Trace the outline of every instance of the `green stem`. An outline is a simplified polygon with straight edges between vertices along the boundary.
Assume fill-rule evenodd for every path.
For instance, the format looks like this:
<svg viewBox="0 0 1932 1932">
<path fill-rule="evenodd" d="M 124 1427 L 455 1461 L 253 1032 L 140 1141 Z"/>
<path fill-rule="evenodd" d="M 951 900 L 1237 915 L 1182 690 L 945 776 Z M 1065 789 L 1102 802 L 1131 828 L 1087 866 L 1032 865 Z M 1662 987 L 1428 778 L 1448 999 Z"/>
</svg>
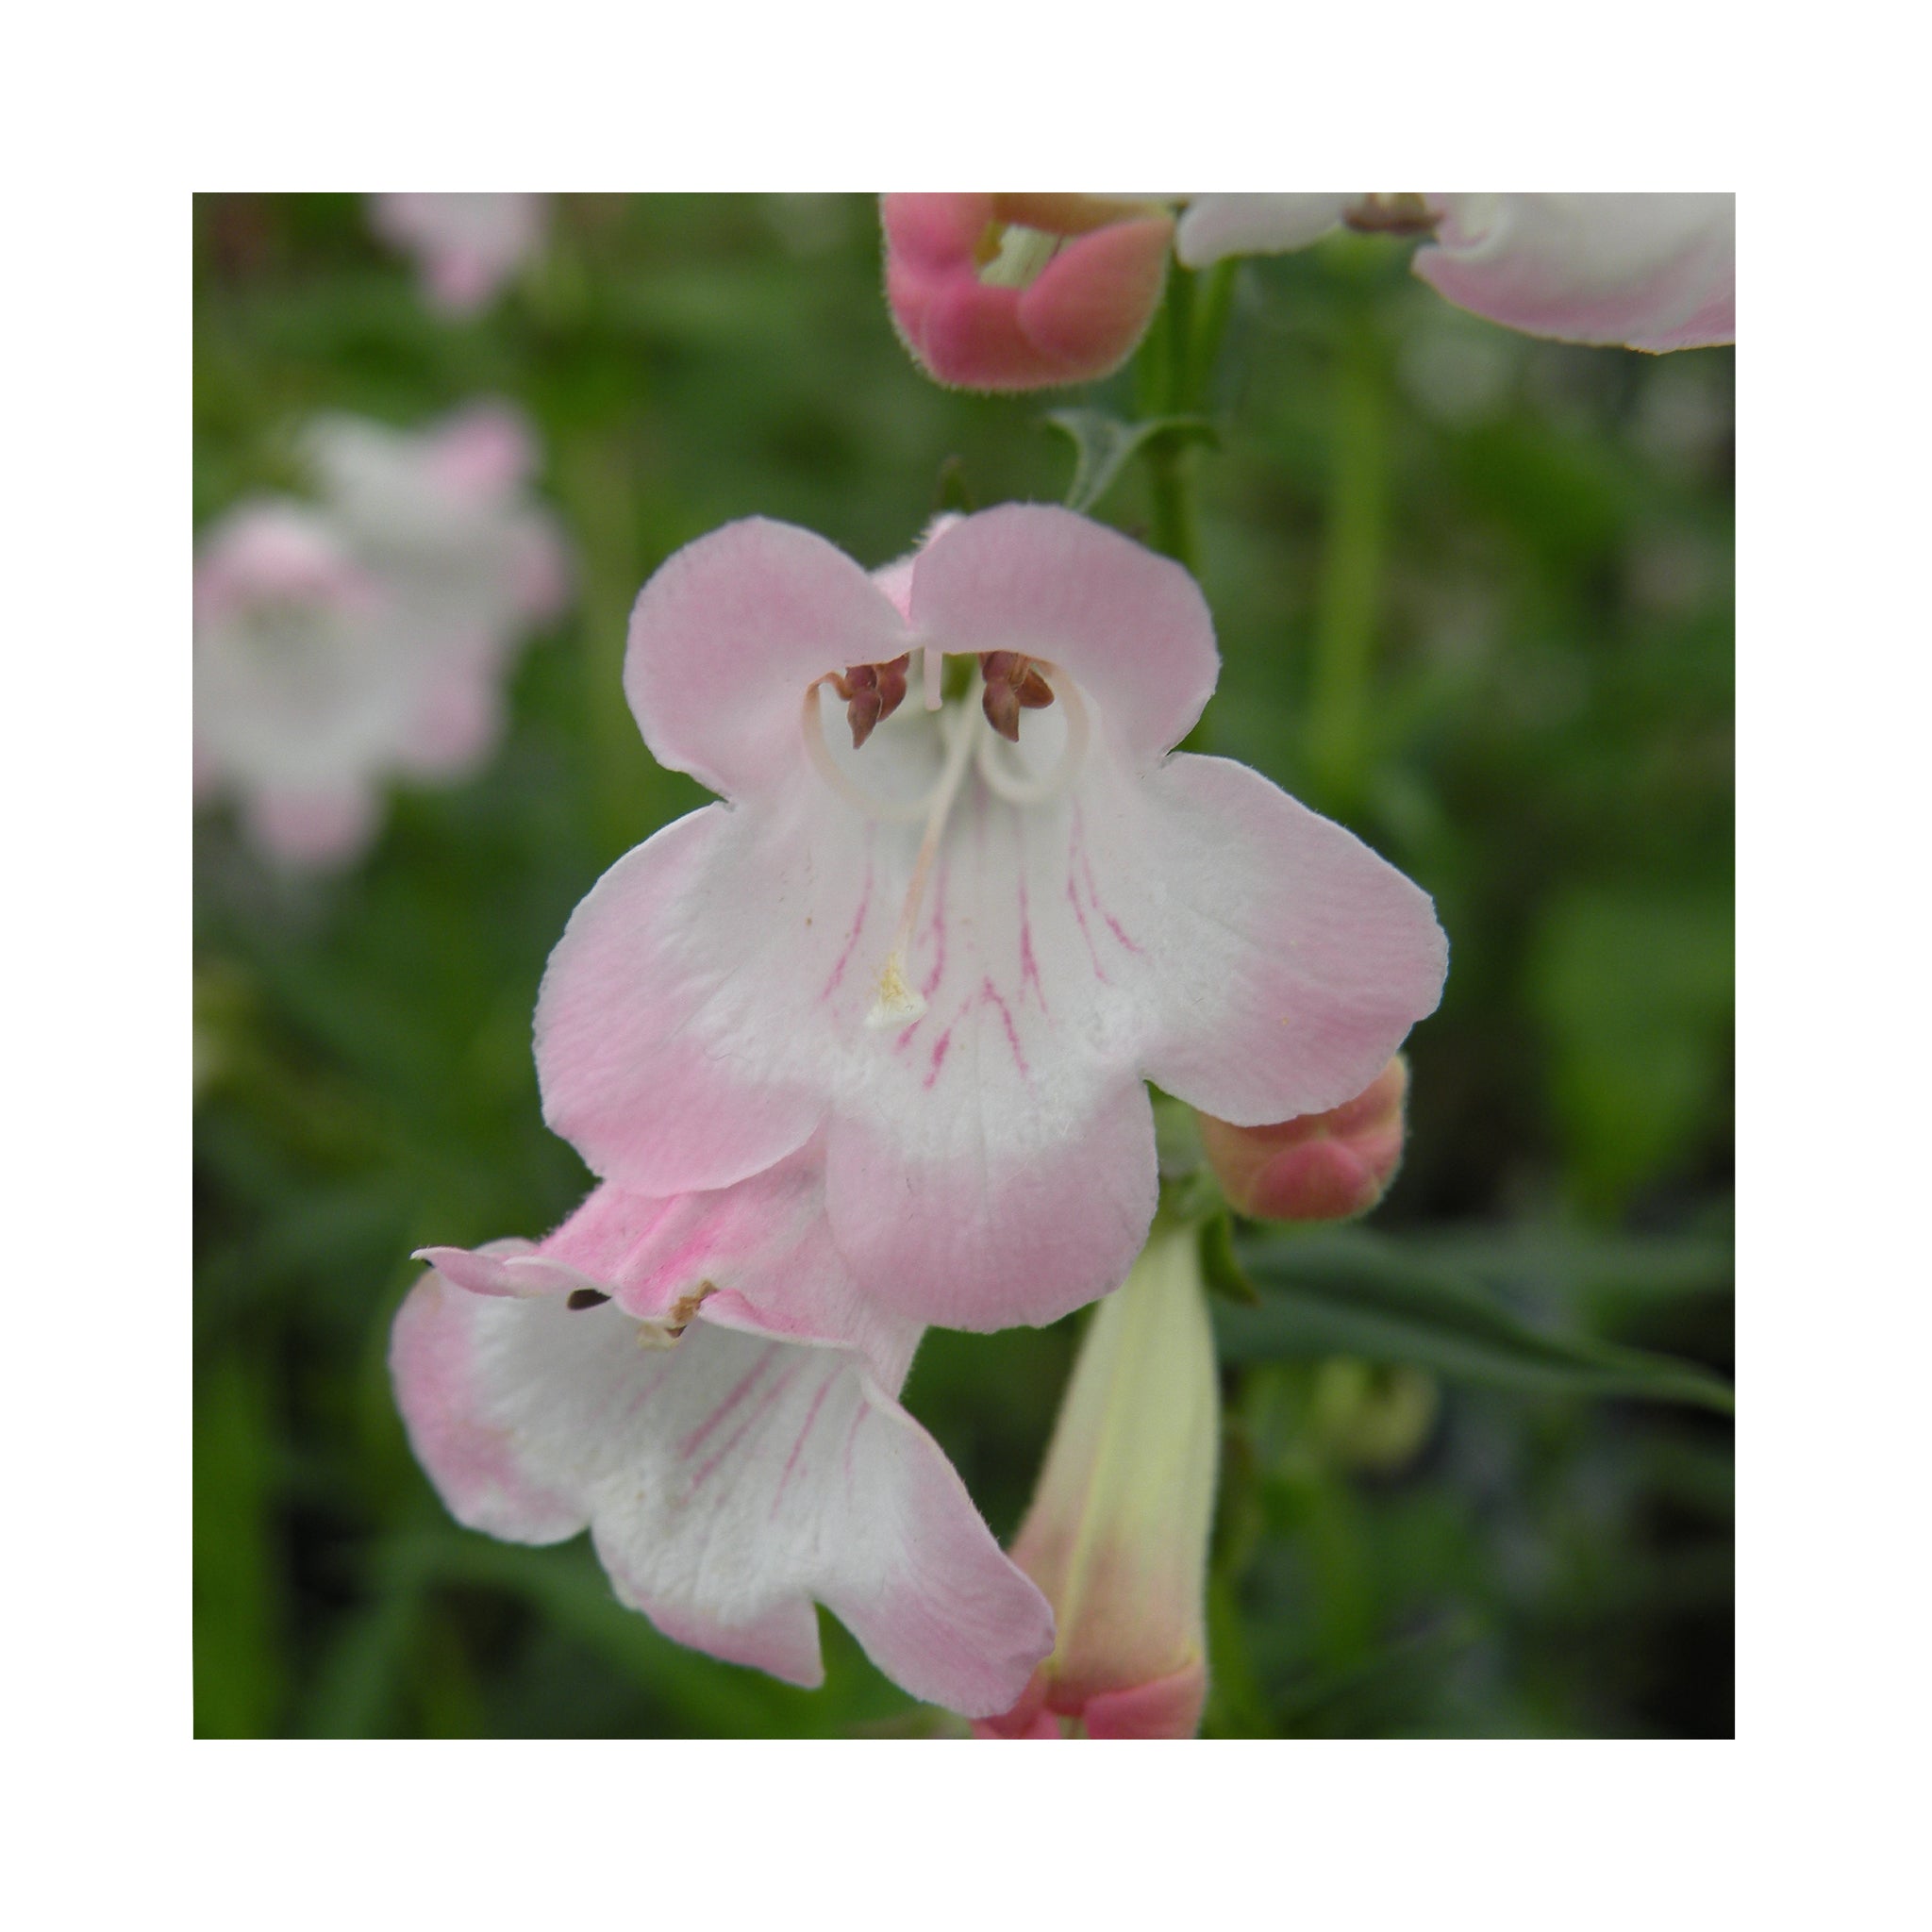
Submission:
<svg viewBox="0 0 1932 1932">
<path fill-rule="evenodd" d="M 1378 344 L 1365 328 L 1345 337 L 1337 372 L 1329 520 L 1317 598 L 1307 734 L 1309 764 L 1334 805 L 1345 808 L 1358 798 L 1368 761 L 1369 711 L 1387 517 L 1387 397 Z"/>
<path fill-rule="evenodd" d="M 1215 264 L 1201 281 L 1195 304 L 1192 335 L 1185 366 L 1182 407 L 1191 412 L 1206 413 L 1212 399 L 1213 376 L 1231 308 L 1233 292 L 1240 261 L 1230 257 Z"/>
<path fill-rule="evenodd" d="M 637 491 L 620 440 L 579 435 L 559 440 L 556 472 L 558 493 L 572 515 L 581 542 L 581 620 L 585 636 L 583 697 L 594 783 L 595 804 L 602 843 L 615 852 L 627 848 L 648 823 L 643 813 L 650 763 L 640 752 L 635 727 L 624 702 L 622 678 L 629 611 L 644 574 L 639 550 Z"/>
<path fill-rule="evenodd" d="M 1177 264 L 1171 270 L 1163 302 L 1143 345 L 1137 373 L 1137 400 L 1142 420 L 1185 412 L 1194 359 L 1195 275 Z M 1155 437 L 1141 446 L 1151 492 L 1150 545 L 1200 577 L 1198 523 L 1193 495 L 1193 450 L 1170 437 Z"/>
<path fill-rule="evenodd" d="M 1197 579 L 1200 575 L 1197 520 L 1192 491 L 1192 448 L 1171 438 L 1157 438 L 1143 448 L 1152 495 L 1151 546 L 1183 565 Z"/>
</svg>

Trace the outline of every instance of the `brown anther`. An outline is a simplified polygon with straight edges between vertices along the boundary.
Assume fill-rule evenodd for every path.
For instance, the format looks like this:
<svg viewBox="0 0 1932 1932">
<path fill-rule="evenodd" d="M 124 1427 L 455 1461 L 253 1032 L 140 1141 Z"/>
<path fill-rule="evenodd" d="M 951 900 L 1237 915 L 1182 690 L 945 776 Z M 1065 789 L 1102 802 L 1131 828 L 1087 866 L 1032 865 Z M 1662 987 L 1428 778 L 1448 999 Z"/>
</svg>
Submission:
<svg viewBox="0 0 1932 1932">
<path fill-rule="evenodd" d="M 608 1303 L 611 1298 L 608 1294 L 591 1289 L 579 1289 L 570 1292 L 566 1299 L 566 1307 L 571 1310 L 579 1311 Z"/>
<path fill-rule="evenodd" d="M 705 1300 L 716 1291 L 716 1285 L 708 1279 L 701 1281 L 695 1289 L 678 1297 L 659 1320 L 641 1322 L 637 1331 L 637 1341 L 641 1347 L 653 1351 L 665 1351 L 674 1347 L 682 1337 Z"/>
<path fill-rule="evenodd" d="M 1438 220 L 1421 193 L 1366 194 L 1349 206 L 1342 217 L 1347 226 L 1358 232 L 1406 236 L 1433 235 Z"/>
<path fill-rule="evenodd" d="M 1022 654 L 1003 650 L 982 654 L 980 663 L 985 684 L 982 706 L 987 720 L 999 734 L 1014 743 L 1018 741 L 1020 710 L 1044 708 L 1054 703 L 1054 691 L 1032 659 Z"/>
<path fill-rule="evenodd" d="M 833 674 L 830 680 L 841 698 L 847 702 L 847 714 L 855 749 L 861 747 L 876 724 L 896 710 L 906 695 L 909 652 L 890 662 L 848 666 L 843 674 Z"/>
</svg>

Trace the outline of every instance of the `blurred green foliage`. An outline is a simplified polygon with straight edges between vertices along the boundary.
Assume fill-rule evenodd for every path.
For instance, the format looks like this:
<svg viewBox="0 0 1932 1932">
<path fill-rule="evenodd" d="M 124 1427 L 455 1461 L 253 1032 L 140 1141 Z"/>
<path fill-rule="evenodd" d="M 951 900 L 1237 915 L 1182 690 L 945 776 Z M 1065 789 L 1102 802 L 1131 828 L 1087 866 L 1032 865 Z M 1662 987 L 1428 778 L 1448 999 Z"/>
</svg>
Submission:
<svg viewBox="0 0 1932 1932">
<path fill-rule="evenodd" d="M 1346 822 L 1434 893 L 1454 951 L 1444 1008 L 1415 1033 L 1408 1161 L 1374 1230 L 1241 1242 L 1285 1299 L 1226 1315 L 1228 1433 L 1211 1599 L 1210 1735 L 1727 1735 L 1731 1725 L 1731 1454 L 1725 1418 L 1611 1369 L 1662 1354 L 1721 1377 L 1730 1370 L 1732 366 L 1729 351 L 1651 358 L 1530 341 L 1454 309 L 1407 275 L 1402 246 L 1342 236 L 1307 254 L 1241 267 L 1211 406 L 1219 438 L 1176 445 L 1200 486 L 1204 577 L 1227 663 L 1203 738 Z M 957 1721 L 909 1705 L 826 1617 L 827 1688 L 808 1694 L 674 1646 L 614 1601 L 586 1546 L 525 1551 L 458 1530 L 412 1462 L 389 1397 L 383 1350 L 419 1244 L 542 1233 L 574 1206 L 589 1177 L 540 1122 L 528 1025 L 541 967 L 571 909 L 609 861 L 704 794 L 643 752 L 618 685 L 626 609 L 649 571 L 692 536 L 750 512 L 804 523 L 872 564 L 904 552 L 938 505 L 1064 496 L 1073 452 L 1043 418 L 1069 398 L 968 398 L 923 379 L 895 342 L 880 297 L 875 215 L 861 199 L 567 197 L 540 266 L 478 322 L 433 317 L 350 197 L 204 197 L 196 204 L 195 515 L 205 521 L 250 491 L 291 486 L 294 430 L 324 407 L 415 425 L 480 392 L 514 397 L 538 422 L 582 570 L 577 610 L 521 665 L 508 741 L 485 774 L 458 791 L 402 790 L 373 857 L 335 880 L 278 876 L 217 812 L 196 824 L 195 1686 L 200 1735 L 958 1735 Z M 907 1393 L 1003 1537 L 1018 1524 L 1071 1356 L 1078 1319 L 1051 1330 L 928 1337 Z M 1458 1356 L 1410 1307 L 1434 1283 L 1481 1332 Z M 1145 478 L 1127 462 L 1096 512 L 1144 531 Z M 1074 400 L 1131 415 L 1130 374 Z M 1483 1373 L 1513 1346 L 1545 1372 Z"/>
</svg>

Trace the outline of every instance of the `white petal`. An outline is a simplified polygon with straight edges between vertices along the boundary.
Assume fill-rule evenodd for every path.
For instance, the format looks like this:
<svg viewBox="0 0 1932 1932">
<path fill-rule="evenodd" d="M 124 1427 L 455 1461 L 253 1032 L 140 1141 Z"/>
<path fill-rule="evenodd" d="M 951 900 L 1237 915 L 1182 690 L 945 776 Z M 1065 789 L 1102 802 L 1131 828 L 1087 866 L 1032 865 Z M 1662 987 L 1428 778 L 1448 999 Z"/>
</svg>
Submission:
<svg viewBox="0 0 1932 1932">
<path fill-rule="evenodd" d="M 1190 268 L 1201 268 L 1229 256 L 1295 251 L 1310 244 L 1338 225 L 1351 197 L 1346 194 L 1295 194 L 1238 193 L 1191 196 L 1178 223 L 1175 246 L 1177 258 Z"/>
<path fill-rule="evenodd" d="M 1735 338 L 1735 196 L 1727 193 L 1454 195 L 1436 197 L 1445 209 L 1435 243 L 1416 255 L 1414 271 L 1457 305 L 1525 332 L 1575 341 L 1660 350 L 1729 342 Z"/>
<path fill-rule="evenodd" d="M 1013 1702 L 1052 1642 L 1051 1614 L 1038 1591 L 1001 1553 L 941 1452 L 848 1351 L 732 1331 L 701 1318 L 672 1351 L 640 1349 L 636 1324 L 612 1303 L 590 1309 L 469 1294 L 431 1274 L 399 1317 L 391 1360 L 415 1449 L 459 1521 L 518 1541 L 553 1541 L 587 1522 L 619 1594 L 677 1639 L 805 1685 L 821 1678 L 812 1598 L 833 1608 L 881 1667 L 914 1694 L 984 1716 Z"/>
</svg>

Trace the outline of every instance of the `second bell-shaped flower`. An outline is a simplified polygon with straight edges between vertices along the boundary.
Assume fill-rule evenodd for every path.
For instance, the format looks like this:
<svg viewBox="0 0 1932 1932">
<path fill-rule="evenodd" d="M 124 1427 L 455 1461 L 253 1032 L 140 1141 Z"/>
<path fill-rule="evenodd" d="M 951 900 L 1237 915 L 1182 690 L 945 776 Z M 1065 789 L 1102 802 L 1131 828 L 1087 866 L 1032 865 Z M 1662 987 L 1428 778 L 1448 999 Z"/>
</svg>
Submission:
<svg viewBox="0 0 1932 1932">
<path fill-rule="evenodd" d="M 1148 1080 L 1227 1122 L 1254 1125 L 1336 1107 L 1363 1090 L 1441 994 L 1447 947 L 1426 894 L 1354 838 L 1241 764 L 1171 752 L 1211 695 L 1219 665 L 1208 608 L 1189 574 L 1108 528 L 1051 507 L 1006 506 L 941 526 L 913 559 L 872 576 L 819 537 L 756 519 L 726 526 L 672 557 L 642 591 L 632 619 L 625 688 L 652 752 L 723 795 L 620 859 L 578 908 L 551 959 L 536 1018 L 545 1116 L 607 1179 L 656 1195 L 725 1186 L 772 1165 L 824 1128 L 831 1228 L 866 1292 L 919 1319 L 974 1330 L 1051 1320 L 1119 1285 L 1147 1235 L 1158 1189 Z"/>
</svg>

